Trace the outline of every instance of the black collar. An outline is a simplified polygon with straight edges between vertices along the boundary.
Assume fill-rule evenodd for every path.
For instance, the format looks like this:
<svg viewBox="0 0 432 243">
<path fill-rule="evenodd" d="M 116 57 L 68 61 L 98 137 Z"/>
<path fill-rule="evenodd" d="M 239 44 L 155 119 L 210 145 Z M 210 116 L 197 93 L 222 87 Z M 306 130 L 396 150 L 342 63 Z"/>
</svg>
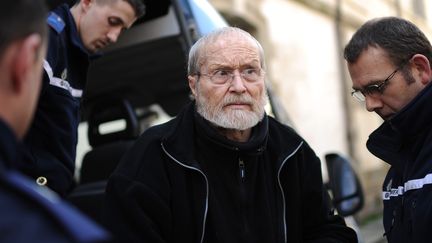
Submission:
<svg viewBox="0 0 432 243">
<path fill-rule="evenodd" d="M 252 128 L 251 136 L 247 142 L 239 142 L 228 139 L 222 135 L 220 133 L 215 126 L 210 124 L 210 122 L 206 120 L 200 115 L 195 110 L 194 114 L 194 118 L 196 125 L 197 135 L 206 141 L 212 143 L 216 146 L 234 151 L 238 151 L 242 153 L 251 154 L 259 154 L 263 152 L 266 146 L 268 138 L 268 119 L 265 114 L 264 117 L 259 123 Z"/>
<path fill-rule="evenodd" d="M 0 119 L 0 169 L 1 171 L 13 167 L 13 163 L 16 162 L 17 156 L 17 150 L 18 142 L 15 135 L 7 124 Z"/>
</svg>

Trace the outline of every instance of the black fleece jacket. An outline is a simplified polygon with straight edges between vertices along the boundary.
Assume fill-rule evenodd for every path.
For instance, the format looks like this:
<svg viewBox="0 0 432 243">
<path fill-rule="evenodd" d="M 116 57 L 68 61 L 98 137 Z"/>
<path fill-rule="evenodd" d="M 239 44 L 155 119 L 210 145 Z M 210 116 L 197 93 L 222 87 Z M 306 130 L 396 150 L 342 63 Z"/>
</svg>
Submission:
<svg viewBox="0 0 432 243">
<path fill-rule="evenodd" d="M 327 193 L 323 187 L 320 162 L 309 146 L 290 128 L 279 123 L 270 117 L 266 117 L 258 126 L 254 127 L 254 134 L 260 133 L 261 128 L 267 130 L 258 145 L 249 147 L 252 151 L 258 148 L 256 156 L 246 152 L 247 142 L 242 146 L 233 146 L 214 136 L 198 125 L 195 116 L 195 110 L 193 102 L 174 119 L 164 124 L 148 129 L 140 138 L 123 159 L 121 163 L 109 180 L 106 192 L 105 222 L 121 242 L 221 242 L 226 239 L 231 240 L 237 239 L 246 240 L 275 239 L 271 242 L 357 242 L 355 232 L 344 224 L 343 219 L 332 214 L 327 203 Z M 259 193 L 269 189 L 264 196 L 271 196 L 267 201 L 257 195 L 260 201 L 253 218 L 238 219 L 243 213 L 217 212 L 211 211 L 219 209 L 231 210 L 235 207 L 224 200 L 223 205 L 215 204 L 219 193 L 224 192 L 220 188 L 215 191 L 217 175 L 208 172 L 210 162 L 231 155 L 234 150 L 238 150 L 234 155 L 246 155 L 246 160 L 266 164 L 257 176 L 259 185 L 254 185 Z M 240 232 L 225 232 L 226 227 L 214 224 L 230 218 L 233 220 L 232 224 L 237 226 L 252 226 L 251 230 L 239 227 Z M 206 158 L 206 154 L 196 150 L 203 146 L 208 150 L 211 143 L 215 145 L 214 159 L 203 162 L 198 160 Z M 232 197 L 232 204 L 241 204 L 237 197 Z M 262 217 L 266 226 L 261 228 L 258 221 Z M 238 173 L 242 172 L 237 165 L 232 167 Z M 245 177 L 249 176 L 248 164 L 246 164 Z M 259 233 L 255 231 L 264 229 L 272 232 Z M 246 216 L 252 215 L 254 208 L 246 212 Z M 209 139 L 204 146 L 201 139 Z M 225 214 L 219 217 L 215 220 L 217 214 Z M 247 191 L 253 193 L 252 186 Z M 233 233 L 238 235 L 219 235 Z M 252 198 L 246 195 L 247 201 Z M 230 194 L 225 192 L 224 197 Z"/>
</svg>

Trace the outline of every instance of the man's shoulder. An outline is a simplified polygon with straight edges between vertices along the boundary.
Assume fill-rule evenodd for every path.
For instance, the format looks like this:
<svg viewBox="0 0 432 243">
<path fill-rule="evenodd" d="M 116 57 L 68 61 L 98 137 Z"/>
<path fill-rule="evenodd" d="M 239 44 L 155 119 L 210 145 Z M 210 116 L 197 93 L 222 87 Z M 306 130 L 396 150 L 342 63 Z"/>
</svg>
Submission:
<svg viewBox="0 0 432 243">
<path fill-rule="evenodd" d="M 280 122 L 274 118 L 270 116 L 269 117 L 269 130 L 270 134 L 275 133 L 283 133 L 284 135 L 288 135 L 290 139 L 294 137 L 298 139 L 302 139 L 301 138 L 295 130 L 291 126 L 284 124 Z"/>
<path fill-rule="evenodd" d="M 175 118 L 174 118 L 166 122 L 156 125 L 150 127 L 143 132 L 140 136 L 136 142 L 140 144 L 140 145 L 154 143 L 160 144 L 162 140 L 168 136 L 174 128 L 177 119 Z"/>
<path fill-rule="evenodd" d="M 66 24 L 62 17 L 61 17 L 55 12 L 50 12 L 48 17 L 47 20 L 47 24 L 58 34 L 59 34 L 64 31 Z"/>
<path fill-rule="evenodd" d="M 269 117 L 269 142 L 270 146 L 274 149 L 278 149 L 284 151 L 289 151 L 296 150 L 300 145 L 305 144 L 304 140 L 295 130 L 295 129 L 287 125 L 283 124 L 271 117 Z"/>
<path fill-rule="evenodd" d="M 60 34 L 64 31 L 68 24 L 72 24 L 70 23 L 72 16 L 71 18 L 71 13 L 68 6 L 69 5 L 63 4 L 49 12 L 49 14 L 46 20 L 47 24 L 51 27 L 51 29 L 55 31 L 55 33 Z"/>
<path fill-rule="evenodd" d="M 103 241 L 108 239 L 107 232 L 88 219 L 75 209 L 66 204 L 51 191 L 42 187 L 36 185 L 19 173 L 14 171 L 4 173 L 1 179 L 0 194 L 0 208 L 2 216 L 0 220 L 0 228 L 7 227 L 6 222 L 7 221 L 16 223 L 15 227 L 20 228 L 26 226 L 18 225 L 19 221 L 24 217 L 33 224 L 38 226 L 38 231 L 30 229 L 21 229 L 29 234 L 29 240 L 33 235 L 33 240 L 37 241 L 37 237 L 42 237 L 45 239 L 55 240 L 55 242 L 90 242 Z M 11 237 L 18 237 L 20 236 L 11 231 Z"/>
</svg>

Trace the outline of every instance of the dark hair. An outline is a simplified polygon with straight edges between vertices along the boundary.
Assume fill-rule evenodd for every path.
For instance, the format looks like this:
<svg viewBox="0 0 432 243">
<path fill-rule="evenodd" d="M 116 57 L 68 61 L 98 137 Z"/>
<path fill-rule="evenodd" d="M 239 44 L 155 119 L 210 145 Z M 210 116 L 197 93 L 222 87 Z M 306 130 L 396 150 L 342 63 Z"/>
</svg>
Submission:
<svg viewBox="0 0 432 243">
<path fill-rule="evenodd" d="M 383 17 L 369 20 L 358 29 L 344 49 L 344 58 L 350 63 L 355 63 L 362 52 L 370 46 L 379 47 L 384 49 L 395 66 L 401 66 L 415 54 L 421 54 L 428 58 L 430 64 L 432 65 L 432 48 L 429 41 L 421 30 L 415 25 L 409 21 L 396 17 Z"/>
<path fill-rule="evenodd" d="M 138 18 L 142 17 L 145 13 L 146 8 L 145 7 L 144 0 L 121 0 L 130 4 L 134 11 L 137 18 Z M 96 0 L 97 3 L 102 4 L 107 4 L 112 3 L 120 0 Z M 80 1 L 81 0 L 77 0 L 75 3 L 75 5 L 79 3 Z"/>
<path fill-rule="evenodd" d="M 130 4 L 134 10 L 137 18 L 138 18 L 142 17 L 145 13 L 145 6 L 143 2 L 143 0 L 123 0 Z"/>
<path fill-rule="evenodd" d="M 16 40 L 22 39 L 34 33 L 40 34 L 43 41 L 47 41 L 47 29 L 46 20 L 48 12 L 44 1 L 40 0 L 0 0 L 0 55 L 2 55 L 5 48 L 12 42 Z"/>
</svg>

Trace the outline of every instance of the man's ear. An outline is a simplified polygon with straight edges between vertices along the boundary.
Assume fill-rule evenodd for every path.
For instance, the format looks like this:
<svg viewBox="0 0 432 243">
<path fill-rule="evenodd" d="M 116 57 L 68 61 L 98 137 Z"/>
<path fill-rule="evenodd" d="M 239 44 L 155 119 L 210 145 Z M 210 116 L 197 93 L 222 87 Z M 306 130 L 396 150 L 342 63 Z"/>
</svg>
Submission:
<svg viewBox="0 0 432 243">
<path fill-rule="evenodd" d="M 197 76 L 195 74 L 194 76 L 190 75 L 188 77 L 189 86 L 193 96 L 196 97 L 196 90 L 195 90 L 198 80 Z"/>
<path fill-rule="evenodd" d="M 412 62 L 420 77 L 421 83 L 424 85 L 428 84 L 431 80 L 432 76 L 432 71 L 430 65 L 430 63 L 426 56 L 425 56 L 421 54 L 416 54 L 411 58 Z"/>
<path fill-rule="evenodd" d="M 38 60 L 38 55 L 42 55 L 41 51 L 42 45 L 42 40 L 39 34 L 32 34 L 16 43 L 16 50 L 12 58 L 11 67 L 11 76 L 13 84 L 13 87 L 16 92 L 21 92 L 23 88 L 26 84 L 33 74 L 37 60 Z"/>
<path fill-rule="evenodd" d="M 87 11 L 90 7 L 93 3 L 94 5 L 94 0 L 81 0 L 82 12 L 87 12 Z M 104 1 L 106 0 L 102 0 Z"/>
</svg>

